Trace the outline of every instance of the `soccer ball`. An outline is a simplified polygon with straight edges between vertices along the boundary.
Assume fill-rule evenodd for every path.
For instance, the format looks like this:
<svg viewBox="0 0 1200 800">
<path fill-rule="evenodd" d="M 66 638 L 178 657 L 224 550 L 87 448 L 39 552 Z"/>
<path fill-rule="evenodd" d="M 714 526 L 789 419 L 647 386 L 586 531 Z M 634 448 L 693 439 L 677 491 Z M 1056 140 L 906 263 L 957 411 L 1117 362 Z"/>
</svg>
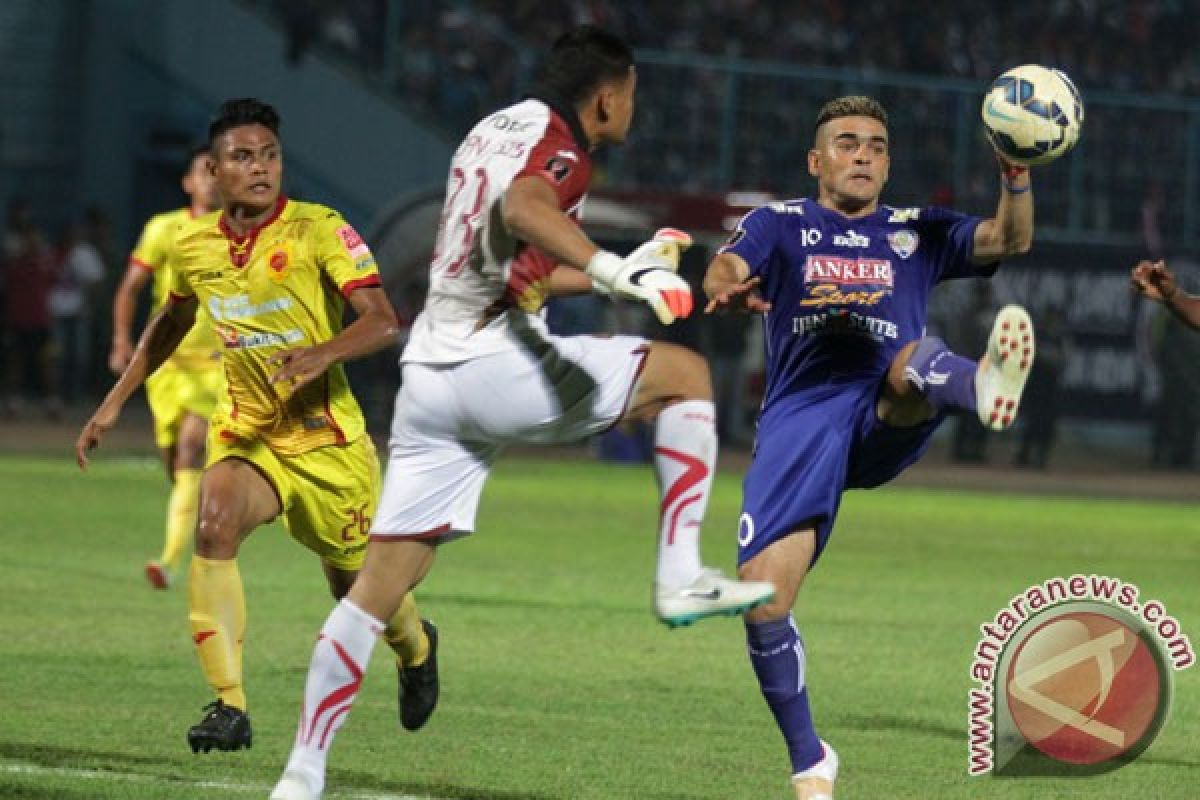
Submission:
<svg viewBox="0 0 1200 800">
<path fill-rule="evenodd" d="M 1084 116 L 1084 107 L 1078 91 L 1068 76 L 1061 71 L 1036 65 L 1024 65 L 1012 69 L 999 76 L 984 96 L 981 113 L 988 138 L 996 149 L 1012 162 L 1027 166 L 1046 164 L 1071 150 L 1078 139 Z"/>
</svg>

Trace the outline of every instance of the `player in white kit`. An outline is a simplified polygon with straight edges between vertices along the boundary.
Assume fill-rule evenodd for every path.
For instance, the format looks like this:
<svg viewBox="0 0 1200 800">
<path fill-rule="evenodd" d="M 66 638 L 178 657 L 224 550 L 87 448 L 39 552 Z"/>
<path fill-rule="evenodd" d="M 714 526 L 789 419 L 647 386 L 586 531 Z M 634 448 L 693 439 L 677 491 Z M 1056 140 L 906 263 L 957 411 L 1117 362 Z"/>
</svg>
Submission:
<svg viewBox="0 0 1200 800">
<path fill-rule="evenodd" d="M 453 156 L 425 311 L 418 317 L 402 358 L 404 383 L 397 397 L 385 483 L 364 566 L 352 590 L 327 619 L 314 650 L 295 746 L 272 799 L 318 798 L 323 790 L 327 749 L 353 703 L 381 625 L 432 566 L 437 544 L 473 532 L 479 498 L 492 463 L 506 444 L 572 442 L 603 431 L 624 419 L 656 420 L 655 465 L 662 495 L 654 612 L 671 627 L 718 614 L 734 615 L 768 601 L 775 591 L 770 583 L 732 581 L 700 563 L 698 534 L 709 496 L 717 448 L 710 378 L 704 359 L 682 347 L 629 336 L 553 336 L 536 313 L 549 296 L 595 291 L 648 303 L 664 324 L 691 313 L 692 299 L 687 283 L 676 274 L 680 232 L 667 231 L 624 258 L 597 248 L 579 227 L 595 146 L 623 142 L 632 119 L 636 78 L 631 50 L 622 40 L 588 25 L 561 36 L 548 57 L 532 97 L 488 116 L 473 128 Z"/>
</svg>

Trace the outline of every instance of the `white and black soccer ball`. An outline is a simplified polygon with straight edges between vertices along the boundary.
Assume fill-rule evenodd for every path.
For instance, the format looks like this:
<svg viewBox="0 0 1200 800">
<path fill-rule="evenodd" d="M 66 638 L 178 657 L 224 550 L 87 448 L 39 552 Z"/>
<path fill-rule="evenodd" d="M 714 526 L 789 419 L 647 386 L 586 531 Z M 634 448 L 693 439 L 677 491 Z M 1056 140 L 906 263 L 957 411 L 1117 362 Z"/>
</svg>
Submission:
<svg viewBox="0 0 1200 800">
<path fill-rule="evenodd" d="M 987 135 L 994 147 L 1007 158 L 1015 163 L 1027 166 L 1046 164 L 1069 152 L 1078 140 L 1084 117 L 1084 106 L 1078 91 L 1068 76 L 1061 71 L 1037 65 L 1023 65 L 1007 71 L 997 78 L 984 96 L 981 112 Z"/>
</svg>

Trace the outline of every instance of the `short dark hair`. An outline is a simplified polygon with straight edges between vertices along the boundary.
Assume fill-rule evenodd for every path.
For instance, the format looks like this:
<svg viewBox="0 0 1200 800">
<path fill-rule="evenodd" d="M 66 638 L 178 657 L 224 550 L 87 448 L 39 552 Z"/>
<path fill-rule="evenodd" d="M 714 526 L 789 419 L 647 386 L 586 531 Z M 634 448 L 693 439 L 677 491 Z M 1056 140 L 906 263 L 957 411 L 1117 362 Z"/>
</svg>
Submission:
<svg viewBox="0 0 1200 800">
<path fill-rule="evenodd" d="M 542 65 L 535 84 L 535 94 L 542 93 L 575 106 L 585 100 L 604 82 L 623 79 L 634 64 L 633 52 L 629 45 L 619 37 L 593 25 L 581 25 L 566 32 L 558 37 Z"/>
<path fill-rule="evenodd" d="M 280 118 L 274 107 L 255 98 L 239 98 L 225 101 L 219 108 L 208 129 L 208 142 L 210 148 L 218 136 L 234 128 L 254 124 L 260 124 L 279 136 Z"/>
<path fill-rule="evenodd" d="M 866 96 L 859 95 L 838 97 L 825 103 L 819 111 L 814 129 L 814 133 L 824 124 L 834 119 L 851 116 L 862 116 L 876 119 L 886 128 L 888 124 L 888 116 L 882 105 L 876 99 Z"/>
</svg>

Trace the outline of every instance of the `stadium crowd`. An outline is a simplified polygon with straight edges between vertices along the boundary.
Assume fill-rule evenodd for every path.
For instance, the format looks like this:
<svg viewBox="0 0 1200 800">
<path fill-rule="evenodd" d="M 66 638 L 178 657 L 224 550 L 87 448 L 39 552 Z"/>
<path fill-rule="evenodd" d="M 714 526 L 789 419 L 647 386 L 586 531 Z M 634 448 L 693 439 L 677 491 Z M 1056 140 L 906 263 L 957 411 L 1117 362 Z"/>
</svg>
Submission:
<svg viewBox="0 0 1200 800">
<path fill-rule="evenodd" d="M 89 208 L 55 237 L 47 233 L 39 223 L 29 202 L 17 196 L 8 203 L 0 262 L 0 374 L 6 377 L 0 412 L 5 416 L 15 416 L 30 410 L 58 420 L 66 407 L 94 394 L 107 376 L 103 368 L 111 329 L 108 308 L 119 270 L 107 216 L 99 209 Z"/>
<path fill-rule="evenodd" d="M 892 202 L 976 206 L 990 201 L 992 184 L 978 179 L 989 150 L 979 141 L 964 150 L 961 131 L 974 130 L 976 93 L 890 86 L 896 74 L 918 79 L 960 79 L 981 87 L 1009 66 L 1033 62 L 1063 67 L 1087 93 L 1098 90 L 1200 96 L 1200 56 L 1191 45 L 1200 32 L 1200 21 L 1181 1 L 1105 3 L 1082 0 L 1003 6 L 978 0 L 930 0 L 918 15 L 894 0 L 847 3 L 840 0 L 701 0 L 685 3 L 594 0 L 544 4 L 531 0 L 410 1 L 359 0 L 345 5 L 308 2 L 326 9 L 322 24 L 294 12 L 296 5 L 275 1 L 276 13 L 305 19 L 297 34 L 306 43 L 320 40 L 406 99 L 409 108 L 455 140 L 480 116 L 501 106 L 528 87 L 535 65 L 533 55 L 568 25 L 592 21 L 622 34 L 643 52 L 638 114 L 629 149 L 598 157 L 597 185 L 694 191 L 761 190 L 789 196 L 795 192 L 796 164 L 803 163 L 815 111 L 826 96 L 849 92 L 875 95 L 890 110 L 892 134 L 906 154 L 893 165 L 893 185 L 907 193 Z M 1041 184 L 1041 219 L 1050 226 L 1104 231 L 1134 217 L 1147 186 L 1138 152 L 1153 151 L 1168 159 L 1184 159 L 1180 115 L 1161 111 L 1132 115 L 1111 107 L 1090 104 L 1086 164 L 1074 196 L 1064 181 Z M 725 57 L 774 66 L 731 73 L 720 68 Z M 710 67 L 673 63 L 679 55 L 712 59 Z M 836 69 L 802 80 L 795 71 L 806 69 Z"/>
<path fill-rule="evenodd" d="M 387 0 L 260 0 L 248 4 L 272 13 L 289 34 L 288 60 L 298 62 L 315 46 L 336 51 L 397 90 L 413 109 L 455 137 L 484 113 L 511 100 L 530 81 L 535 54 L 568 25 L 592 21 L 617 31 L 643 50 L 769 61 L 798 67 L 833 67 L 857 70 L 866 78 L 887 73 L 986 80 L 1012 64 L 1030 61 L 1062 65 L 1083 88 L 1200 96 L 1200 52 L 1190 45 L 1200 34 L 1200 19 L 1180 0 L 1135 0 L 1125 3 L 1068 0 L 1001 6 L 979 0 L 928 0 L 920 15 L 899 13 L 892 0 L 798 0 L 698 0 L 691 2 L 584 0 L 547 4 L 529 0 L 408 0 L 398 3 Z M 0 326 L 5 344 L 0 410 L 12 416 L 29 407 L 53 415 L 107 384 L 104 355 L 111 334 L 109 305 L 123 262 L 122 244 L 113 244 L 103 212 L 77 213 L 78 225 L 46 232 L 28 207 L 17 201 L 9 211 L 0 270 Z M 794 79 L 766 75 L 740 78 L 738 140 L 730 164 L 718 164 L 715 120 L 727 89 L 719 72 L 658 66 L 643 70 L 634 139 L 614 167 L 622 183 L 687 191 L 727 190 L 730 169 L 739 188 L 760 188 L 791 196 L 798 191 L 796 169 L 808 147 L 814 100 L 836 81 L 798 98 Z M 894 183 L 912 193 L 896 202 L 981 205 L 995 192 L 986 170 L 974 170 L 956 196 L 944 169 L 955 146 L 950 129 L 911 124 L 911 120 L 944 119 L 949 112 L 938 92 L 907 92 L 892 127 L 912 163 L 894 164 Z M 1179 138 L 1157 120 L 1125 114 L 1089 128 L 1089 148 L 1118 140 L 1111 123 L 1128 126 L 1154 152 L 1167 152 L 1163 137 Z M 747 378 L 735 370 L 746 333 L 728 337 L 680 329 L 678 337 L 728 366 L 734 383 Z M 722 431 L 730 441 L 748 439 L 753 396 L 732 416 L 723 414 Z M 1098 210 L 1105 202 L 1153 205 L 1135 195 L 1121 201 L 1108 183 L 1087 184 Z M 1137 155 L 1108 147 L 1113 172 L 1138 168 Z M 1156 443 L 1155 462 L 1190 463 L 1194 451 L 1169 459 Z M 1049 217 L 1051 192 L 1061 190 L 1060 182 L 1039 185 Z M 1147 235 L 1149 251 L 1161 251 Z"/>
<path fill-rule="evenodd" d="M 522 84 L 520 53 L 541 48 L 568 25 L 591 21 L 622 34 L 638 48 L 780 62 L 797 66 L 840 67 L 871 73 L 902 73 L 987 80 L 1016 63 L 1046 63 L 1065 69 L 1084 88 L 1200 96 L 1200 53 L 1192 45 L 1200 35 L 1200 18 L 1181 0 L 1136 0 L 1120 3 L 1085 0 L 1053 0 L 1047 3 L 997 4 L 981 0 L 928 0 L 918 13 L 894 0 L 799 0 L 699 0 L 683 3 L 658 0 L 581 0 L 552 4 L 531 0 L 479 0 L 452 3 L 436 0 L 407 0 L 390 10 L 385 0 L 360 0 L 348 4 L 329 4 L 323 38 L 368 67 L 384 64 L 383 17 L 389 10 L 401 17 L 392 23 L 400 38 L 398 73 L 389 77 L 405 96 L 423 105 L 457 134 L 479 115 L 508 101 Z M 319 4 L 277 2 L 277 9 Z"/>
</svg>

